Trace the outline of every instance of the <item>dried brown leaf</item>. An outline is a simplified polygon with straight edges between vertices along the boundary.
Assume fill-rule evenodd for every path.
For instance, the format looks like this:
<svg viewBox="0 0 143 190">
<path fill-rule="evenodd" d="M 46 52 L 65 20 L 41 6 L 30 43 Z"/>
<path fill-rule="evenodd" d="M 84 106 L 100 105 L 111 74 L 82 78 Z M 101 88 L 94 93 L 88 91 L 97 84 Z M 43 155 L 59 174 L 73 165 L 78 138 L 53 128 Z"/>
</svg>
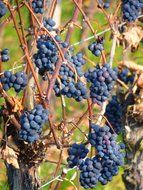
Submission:
<svg viewBox="0 0 143 190">
<path fill-rule="evenodd" d="M 15 112 L 22 111 L 23 110 L 22 101 L 18 99 L 14 98 L 12 98 L 15 103 L 14 107 L 12 111 Z"/>
<path fill-rule="evenodd" d="M 143 88 L 143 72 L 139 77 L 137 81 L 137 85 L 141 88 Z"/>
<path fill-rule="evenodd" d="M 129 26 L 126 32 L 124 32 L 124 41 L 126 45 L 126 47 L 131 47 L 133 49 L 137 49 L 138 46 L 143 37 L 142 27 L 138 26 Z"/>
<path fill-rule="evenodd" d="M 2 157 L 8 164 L 12 164 L 15 168 L 19 169 L 18 158 L 14 150 L 11 148 L 7 146 L 6 145 L 5 149 L 2 150 Z"/>
</svg>

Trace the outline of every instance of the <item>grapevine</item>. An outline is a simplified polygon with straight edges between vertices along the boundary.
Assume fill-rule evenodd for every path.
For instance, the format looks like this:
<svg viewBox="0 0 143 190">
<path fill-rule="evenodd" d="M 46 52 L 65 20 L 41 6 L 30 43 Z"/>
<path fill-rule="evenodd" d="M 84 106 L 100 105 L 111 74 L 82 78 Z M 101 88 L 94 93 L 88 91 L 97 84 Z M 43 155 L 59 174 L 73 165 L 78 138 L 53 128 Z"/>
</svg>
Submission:
<svg viewBox="0 0 143 190">
<path fill-rule="evenodd" d="M 143 153 L 142 142 L 143 134 L 142 130 L 143 116 L 142 112 L 143 106 L 143 68 L 142 64 L 143 20 L 143 0 L 114 0 L 90 0 L 53 1 L 45 0 L 0 0 L 0 120 L 1 124 L 0 135 L 1 143 L 0 154 L 2 173 L 2 178 L 8 181 L 8 189 L 15 190 L 39 190 L 45 188 L 50 190 L 83 189 L 98 189 L 102 188 L 107 189 L 135 190 L 142 189 L 142 175 Z M 6 188 L 4 182 L 0 180 L 0 189 Z M 8 177 L 3 176 L 5 170 Z"/>
</svg>

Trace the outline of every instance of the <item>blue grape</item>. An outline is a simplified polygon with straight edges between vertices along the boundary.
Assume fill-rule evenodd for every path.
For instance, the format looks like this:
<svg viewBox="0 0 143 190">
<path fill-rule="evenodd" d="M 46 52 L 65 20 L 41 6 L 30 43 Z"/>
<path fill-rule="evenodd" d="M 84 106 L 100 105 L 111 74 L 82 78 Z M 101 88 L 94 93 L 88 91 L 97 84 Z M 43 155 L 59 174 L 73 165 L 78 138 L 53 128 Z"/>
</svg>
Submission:
<svg viewBox="0 0 143 190">
<path fill-rule="evenodd" d="M 84 58 L 83 59 L 83 54 L 80 52 L 76 53 L 78 54 L 72 56 L 71 59 L 72 60 L 68 60 L 72 63 L 73 63 L 74 66 L 77 72 L 78 76 L 81 76 L 79 77 L 83 76 L 82 66 L 86 64 L 86 62 Z"/>
<path fill-rule="evenodd" d="M 101 166 L 100 167 L 100 174 L 98 178 L 98 181 L 101 182 L 102 185 L 106 185 L 108 182 L 112 180 L 113 176 L 117 175 L 119 170 L 119 167 L 124 165 L 125 149 L 125 145 L 123 144 L 118 144 L 117 141 L 117 135 L 110 133 L 110 128 L 107 126 L 101 127 L 98 125 L 91 123 L 90 128 L 91 126 L 92 131 L 89 134 L 89 141 L 92 146 L 95 147 L 95 148 L 97 152 L 97 156 L 94 158 L 98 159 L 99 162 Z"/>
<path fill-rule="evenodd" d="M 112 69 L 108 63 L 107 63 L 102 66 L 97 65 L 95 69 L 89 69 L 88 72 L 85 73 L 85 76 L 87 80 L 87 82 L 91 83 L 90 88 L 90 97 L 91 97 L 93 102 L 98 104 L 100 105 L 110 97 L 110 93 L 114 86 L 117 79 L 117 71 L 116 69 Z"/>
<path fill-rule="evenodd" d="M 68 165 L 71 169 L 72 168 L 75 166 L 79 166 L 83 160 L 87 155 L 89 151 L 85 146 L 84 144 L 76 144 L 76 143 L 72 145 L 68 150 L 68 159 L 67 157 Z"/>
<path fill-rule="evenodd" d="M 18 93 L 26 87 L 28 79 L 27 80 L 27 75 L 23 72 L 18 72 L 14 74 L 10 71 L 5 71 L 4 74 L 4 76 L 0 79 L 3 86 L 3 89 L 6 91 L 10 89 L 10 88 L 14 88 L 14 90 Z"/>
<path fill-rule="evenodd" d="M 80 171 L 81 169 L 80 176 L 80 181 L 81 187 L 82 185 L 85 189 L 89 188 L 93 188 L 97 186 L 98 180 L 101 174 L 102 166 L 98 157 L 96 157 L 89 159 L 90 158 L 86 158 L 85 161 L 82 162 L 80 166 Z"/>
<path fill-rule="evenodd" d="M 102 0 L 98 0 L 99 5 L 101 8 L 101 5 L 104 9 L 108 9 L 110 6 L 111 0 L 106 0 L 105 2 Z"/>
<path fill-rule="evenodd" d="M 20 118 L 21 130 L 19 132 L 19 137 L 20 139 L 25 141 L 29 143 L 32 143 L 36 141 L 40 138 L 40 133 L 41 135 L 42 128 L 46 121 L 48 120 L 49 112 L 48 110 L 44 109 L 42 105 L 39 104 L 35 106 L 33 110 L 29 111 L 25 111 Z M 39 112 L 40 110 L 42 113 L 42 114 Z M 43 115 L 44 117 L 41 116 Z"/>
<path fill-rule="evenodd" d="M 92 53 L 93 54 L 98 57 L 99 57 L 104 49 L 103 45 L 104 43 L 104 42 L 103 38 L 99 38 L 98 40 L 97 38 L 97 41 L 92 43 L 92 44 L 89 45 L 88 48 Z"/>
<path fill-rule="evenodd" d="M 40 13 L 38 14 L 43 14 L 44 12 L 44 1 L 42 0 L 33 0 L 32 3 L 32 7 L 35 13 L 37 14 Z"/>
<path fill-rule="evenodd" d="M 118 145 L 116 141 L 117 141 L 117 135 L 110 132 L 110 128 L 107 126 L 101 127 L 92 123 L 91 126 L 93 132 L 89 133 L 89 141 L 93 147 L 95 147 L 97 151 L 99 156 L 105 161 L 110 160 L 116 164 L 116 165 L 121 166 L 123 165 L 124 161 L 124 155 L 120 146 L 121 145 Z"/>
<path fill-rule="evenodd" d="M 8 49 L 4 49 L 0 52 L 1 60 L 2 62 L 6 62 L 9 61 L 10 57 L 9 56 L 9 50 Z"/>
<path fill-rule="evenodd" d="M 52 31 L 54 30 L 54 25 L 55 27 L 56 23 L 52 18 L 44 18 L 43 21 L 44 26 L 47 30 L 51 32 Z"/>
<path fill-rule="evenodd" d="M 79 81 L 75 82 L 75 73 L 68 68 L 64 63 L 61 67 L 59 74 L 61 79 L 60 78 L 61 82 L 61 86 L 60 84 L 57 80 L 54 87 L 54 89 L 56 96 L 60 96 L 63 95 L 69 98 L 73 98 L 77 101 L 79 101 L 77 102 L 84 100 L 82 99 L 87 99 L 88 96 L 86 87 L 83 82 Z"/>
<path fill-rule="evenodd" d="M 108 120 L 114 129 L 117 134 L 118 132 L 118 134 L 122 132 L 123 131 L 122 124 L 123 111 L 122 106 L 117 97 L 118 96 L 112 96 L 112 99 L 111 99 L 106 107 L 105 115 Z"/>
<path fill-rule="evenodd" d="M 0 18 L 4 16 L 6 14 L 7 10 L 7 9 L 4 3 L 0 0 Z"/>
<path fill-rule="evenodd" d="M 56 63 L 58 59 L 58 52 L 57 48 L 55 44 L 51 38 L 47 36 L 43 36 L 43 35 L 38 39 L 37 44 L 38 51 L 34 56 L 34 61 L 36 66 L 39 70 L 39 74 L 41 75 L 45 75 L 43 74 L 48 71 L 51 75 L 52 74 L 55 68 Z"/>
<path fill-rule="evenodd" d="M 135 76 L 135 74 L 130 72 L 129 69 L 126 68 L 124 69 L 119 72 L 118 73 L 118 78 L 126 84 L 133 84 Z"/>
<path fill-rule="evenodd" d="M 75 55 L 70 56 L 68 53 L 65 56 L 68 61 L 69 62 L 71 63 L 71 67 L 75 69 L 71 70 L 67 65 L 68 64 L 62 64 L 62 65 L 59 72 L 60 79 L 60 83 L 57 79 L 54 88 L 54 89 L 56 96 L 60 96 L 63 95 L 69 98 L 73 98 L 77 101 L 79 102 L 83 100 L 88 98 L 88 94 L 87 89 L 85 84 L 77 78 L 76 80 L 76 74 L 78 77 L 82 77 L 84 75 L 82 70 L 82 66 L 86 63 L 81 52 L 79 52 Z M 74 70 L 76 71 L 73 71 Z"/>
<path fill-rule="evenodd" d="M 141 12 L 141 10 L 143 7 L 143 3 L 141 1 L 137 0 L 123 0 L 122 3 L 122 9 L 123 15 L 123 19 L 129 22 L 134 22 L 139 16 Z"/>
</svg>

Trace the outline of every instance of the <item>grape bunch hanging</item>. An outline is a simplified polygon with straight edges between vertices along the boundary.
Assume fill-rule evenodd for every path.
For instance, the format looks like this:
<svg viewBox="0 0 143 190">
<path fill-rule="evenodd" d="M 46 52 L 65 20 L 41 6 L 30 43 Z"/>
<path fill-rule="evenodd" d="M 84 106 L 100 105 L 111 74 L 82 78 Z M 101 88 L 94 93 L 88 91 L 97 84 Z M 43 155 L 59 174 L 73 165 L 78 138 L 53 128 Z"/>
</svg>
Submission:
<svg viewBox="0 0 143 190">
<path fill-rule="evenodd" d="M 117 143 L 117 135 L 113 134 L 110 132 L 110 128 L 107 126 L 102 127 L 93 123 L 91 123 L 90 128 L 91 126 L 91 131 L 89 134 L 88 138 L 89 142 L 96 150 L 97 154 L 92 158 L 88 158 L 84 159 L 85 158 L 88 151 L 87 151 L 84 144 L 73 144 L 71 148 L 68 151 L 69 156 L 68 159 L 69 167 L 74 167 L 75 165 L 79 167 L 80 173 L 80 183 L 85 189 L 90 188 L 95 188 L 99 181 L 102 185 L 106 185 L 109 181 L 112 181 L 113 177 L 117 175 L 119 171 L 119 166 L 122 166 L 124 163 L 124 159 L 125 155 L 124 151 L 125 149 L 125 145 L 120 143 Z M 75 156 L 76 154 L 76 158 L 75 160 Z"/>
<path fill-rule="evenodd" d="M 40 189 L 50 184 L 50 189 L 55 184 L 55 189 L 62 189 L 61 183 L 65 180 L 70 181 L 73 186 L 75 186 L 73 178 L 69 180 L 67 173 L 73 170 L 75 173 L 78 169 L 77 177 L 81 188 L 88 189 L 93 189 L 101 185 L 105 185 L 112 181 L 120 172 L 120 167 L 124 166 L 127 156 L 126 151 L 128 148 L 124 143 L 127 128 L 125 119 L 128 111 L 133 110 L 135 102 L 139 104 L 142 100 L 142 79 L 142 69 L 141 65 L 138 67 L 126 59 L 132 46 L 135 51 L 141 48 L 142 38 L 134 37 L 137 30 L 138 35 L 142 36 L 142 32 L 141 28 L 143 4 L 142 0 L 122 0 L 117 4 L 109 0 L 99 0 L 95 2 L 96 10 L 99 15 L 95 15 L 91 20 L 88 8 L 88 2 L 77 0 L 70 2 L 65 2 L 74 6 L 73 17 L 69 19 L 68 13 L 73 6 L 67 8 L 66 17 L 60 26 L 55 20 L 55 14 L 56 6 L 59 1 L 49 1 L 47 7 L 47 1 L 43 0 L 19 1 L 0 1 L 0 33 L 6 25 L 12 24 L 12 28 L 16 33 L 18 42 L 17 43 L 20 51 L 16 52 L 17 46 L 12 49 L 9 41 L 9 48 L 5 39 L 1 44 L 0 55 L 0 85 L 1 97 L 0 114 L 3 119 L 3 133 L 2 151 L 7 152 L 6 148 L 12 143 L 10 147 L 14 153 L 20 172 L 26 172 L 28 184 L 31 179 L 31 184 L 35 185 L 33 189 Z M 56 169 L 50 181 L 40 187 L 36 172 L 43 161 L 56 165 Z M 116 56 L 116 51 L 117 45 L 119 53 L 120 57 Z M 34 168 L 34 184 L 31 173 Z M 20 59 L 16 60 L 19 54 L 23 56 Z M 135 55 L 134 60 L 141 59 Z M 106 19 L 99 20 L 103 15 Z M 5 30 L 5 37 L 9 30 Z M 92 36 L 86 36 L 86 29 L 88 34 Z M 81 36 L 78 30 L 83 32 Z M 131 36 L 129 31 L 134 32 Z M 27 14 L 29 23 L 27 25 Z M 89 34 L 87 28 L 91 29 Z M 15 38 L 12 32 L 11 37 Z M 121 50 L 124 50 L 122 57 Z M 65 7 L 61 7 L 63 12 Z M 10 55 L 15 51 L 15 55 Z M 26 168 L 21 168 L 22 164 Z M 9 161 L 4 160 L 6 164 Z M 79 42 L 75 42 L 81 38 Z M 19 173 L 24 177 L 23 173 Z"/>
</svg>

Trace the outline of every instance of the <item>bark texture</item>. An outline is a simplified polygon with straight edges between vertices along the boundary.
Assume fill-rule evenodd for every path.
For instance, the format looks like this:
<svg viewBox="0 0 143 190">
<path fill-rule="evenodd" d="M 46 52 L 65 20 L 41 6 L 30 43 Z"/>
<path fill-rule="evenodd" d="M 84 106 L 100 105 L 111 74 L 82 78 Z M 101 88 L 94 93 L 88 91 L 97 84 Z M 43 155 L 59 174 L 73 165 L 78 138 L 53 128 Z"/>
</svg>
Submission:
<svg viewBox="0 0 143 190">
<path fill-rule="evenodd" d="M 143 107 L 141 108 L 142 103 L 142 99 L 139 98 L 138 100 L 135 94 L 135 96 L 131 95 L 129 95 L 126 102 L 126 111 L 124 120 L 125 122 L 125 143 L 128 149 L 126 157 L 127 166 L 125 169 L 123 176 L 123 180 L 125 184 L 127 190 L 143 190 L 143 114 Z"/>
<path fill-rule="evenodd" d="M 35 177 L 34 172 L 33 170 L 33 176 L 31 172 L 27 167 L 26 169 L 23 164 L 23 167 L 21 164 L 20 169 L 16 169 L 15 167 L 10 164 L 8 164 L 6 163 L 8 179 L 10 190 L 38 190 L 39 185 L 37 184 L 39 184 Z"/>
</svg>

